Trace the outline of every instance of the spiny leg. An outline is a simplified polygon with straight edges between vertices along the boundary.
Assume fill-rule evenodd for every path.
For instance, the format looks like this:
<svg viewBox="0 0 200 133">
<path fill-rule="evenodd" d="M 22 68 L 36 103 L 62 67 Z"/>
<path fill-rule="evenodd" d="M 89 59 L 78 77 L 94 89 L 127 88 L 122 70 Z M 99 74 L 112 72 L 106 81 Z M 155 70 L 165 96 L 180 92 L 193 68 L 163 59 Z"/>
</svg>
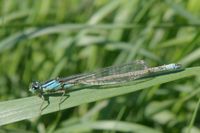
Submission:
<svg viewBox="0 0 200 133">
<path fill-rule="evenodd" d="M 44 95 L 43 94 L 39 94 L 39 96 L 42 100 L 42 104 L 40 106 L 40 116 L 42 113 L 42 108 L 45 101 Z"/>
<path fill-rule="evenodd" d="M 65 94 L 66 93 L 65 90 L 59 90 L 61 91 L 58 91 L 62 93 L 61 97 L 59 101 L 59 112 L 61 108 L 60 107 L 63 101 L 63 97 Z"/>
<path fill-rule="evenodd" d="M 49 98 L 47 98 L 43 95 L 45 94 L 40 94 L 39 97 L 43 99 L 41 100 L 43 100 L 41 105 L 40 108 L 40 115 L 41 115 L 43 110 L 48 107 L 49 103 L 50 105 Z M 42 108 L 44 104 L 44 103 L 47 99 L 48 104 L 43 108 Z"/>
<path fill-rule="evenodd" d="M 62 103 L 63 102 L 65 101 L 62 101 L 64 94 L 65 96 L 66 90 L 64 88 L 64 84 L 61 82 L 60 81 L 62 88 L 62 89 L 58 91 L 62 93 L 62 95 L 59 101 L 59 112 L 61 108 L 60 107 Z M 57 77 L 57 80 L 59 80 L 59 77 Z"/>
</svg>

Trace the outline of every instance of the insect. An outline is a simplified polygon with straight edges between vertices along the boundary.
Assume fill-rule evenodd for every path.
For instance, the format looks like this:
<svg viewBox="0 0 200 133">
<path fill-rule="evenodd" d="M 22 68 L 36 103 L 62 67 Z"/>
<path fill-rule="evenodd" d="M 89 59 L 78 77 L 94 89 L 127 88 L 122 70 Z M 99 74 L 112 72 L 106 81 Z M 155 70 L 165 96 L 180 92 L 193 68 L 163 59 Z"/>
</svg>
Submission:
<svg viewBox="0 0 200 133">
<path fill-rule="evenodd" d="M 39 94 L 39 96 L 43 97 L 45 93 L 46 94 L 61 92 L 61 93 L 65 94 L 65 92 L 69 90 L 75 86 L 80 85 L 78 86 L 85 85 L 95 85 L 99 86 L 106 85 L 113 85 L 121 83 L 129 82 L 130 81 L 147 77 L 155 76 L 157 75 L 170 73 L 179 71 L 183 69 L 182 65 L 173 63 L 171 64 L 154 67 L 148 67 L 143 60 L 139 60 L 130 63 L 117 66 L 113 66 L 104 68 L 96 71 L 94 72 L 85 73 L 71 76 L 63 78 L 58 78 L 52 79 L 42 83 L 37 81 L 31 83 L 29 90 L 30 91 L 35 94 Z"/>
</svg>

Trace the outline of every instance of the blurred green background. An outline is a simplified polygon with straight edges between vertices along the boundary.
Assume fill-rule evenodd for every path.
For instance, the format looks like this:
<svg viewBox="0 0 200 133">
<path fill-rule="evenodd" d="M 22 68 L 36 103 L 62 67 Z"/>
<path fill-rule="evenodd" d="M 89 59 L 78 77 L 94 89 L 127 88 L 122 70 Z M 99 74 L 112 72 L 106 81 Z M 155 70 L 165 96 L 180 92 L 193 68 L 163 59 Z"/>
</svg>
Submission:
<svg viewBox="0 0 200 133">
<path fill-rule="evenodd" d="M 171 63 L 182 63 L 185 67 L 200 66 L 200 50 L 200 0 L 194 0 L 110 0 L 58 0 L 54 1 L 48 0 L 0 0 L 0 97 L 1 101 L 27 97 L 33 95 L 28 92 L 28 87 L 31 82 L 35 80 L 44 81 L 58 76 L 63 77 L 94 70 L 100 68 L 107 66 L 121 64 L 140 59 L 145 60 L 150 66 L 154 66 Z M 139 92 L 117 97 L 64 110 L 60 113 L 53 113 L 36 118 L 7 125 L 2 128 L 1 132 L 54 132 L 65 127 L 92 121 L 108 120 L 125 122 L 123 126 L 127 126 L 126 122 L 141 125 L 160 132 L 168 132 L 175 133 L 186 132 L 186 129 L 190 122 L 199 97 L 199 89 L 200 77 L 196 77 L 184 79 L 153 87 Z M 200 117 L 198 112 L 192 127 L 192 133 L 200 132 Z M 86 132 L 116 132 L 106 128 L 106 123 L 97 130 L 92 126 Z M 123 132 L 123 130 L 117 130 Z"/>
</svg>

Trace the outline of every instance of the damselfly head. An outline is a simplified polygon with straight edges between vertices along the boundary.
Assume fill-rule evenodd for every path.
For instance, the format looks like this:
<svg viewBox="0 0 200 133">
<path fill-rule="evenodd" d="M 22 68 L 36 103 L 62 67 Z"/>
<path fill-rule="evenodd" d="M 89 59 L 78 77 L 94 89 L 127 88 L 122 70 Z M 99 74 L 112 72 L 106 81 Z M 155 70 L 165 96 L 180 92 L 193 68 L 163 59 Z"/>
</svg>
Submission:
<svg viewBox="0 0 200 133">
<path fill-rule="evenodd" d="M 34 82 L 32 82 L 29 87 L 29 91 L 31 91 L 33 93 L 40 93 L 41 91 L 41 86 L 40 82 L 36 81 Z"/>
</svg>

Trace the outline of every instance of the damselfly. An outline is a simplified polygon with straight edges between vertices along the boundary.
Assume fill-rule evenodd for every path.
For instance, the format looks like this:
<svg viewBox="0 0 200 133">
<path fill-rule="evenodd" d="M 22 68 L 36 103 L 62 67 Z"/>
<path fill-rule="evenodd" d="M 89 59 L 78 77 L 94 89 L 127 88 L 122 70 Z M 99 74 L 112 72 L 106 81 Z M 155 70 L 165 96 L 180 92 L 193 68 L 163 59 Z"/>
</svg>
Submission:
<svg viewBox="0 0 200 133">
<path fill-rule="evenodd" d="M 29 90 L 33 93 L 39 94 L 42 98 L 44 94 L 54 93 L 61 92 L 65 93 L 68 90 L 76 86 L 87 85 L 95 86 L 95 85 L 99 86 L 108 85 L 115 85 L 121 83 L 129 82 L 130 81 L 148 77 L 155 76 L 168 73 L 175 72 L 182 70 L 184 68 L 179 64 L 172 64 L 164 65 L 156 67 L 148 67 L 145 63 L 144 61 L 140 60 L 134 62 L 117 66 L 106 67 L 95 72 L 86 73 L 67 77 L 65 78 L 56 78 L 42 83 L 37 81 L 31 83 Z"/>
</svg>

